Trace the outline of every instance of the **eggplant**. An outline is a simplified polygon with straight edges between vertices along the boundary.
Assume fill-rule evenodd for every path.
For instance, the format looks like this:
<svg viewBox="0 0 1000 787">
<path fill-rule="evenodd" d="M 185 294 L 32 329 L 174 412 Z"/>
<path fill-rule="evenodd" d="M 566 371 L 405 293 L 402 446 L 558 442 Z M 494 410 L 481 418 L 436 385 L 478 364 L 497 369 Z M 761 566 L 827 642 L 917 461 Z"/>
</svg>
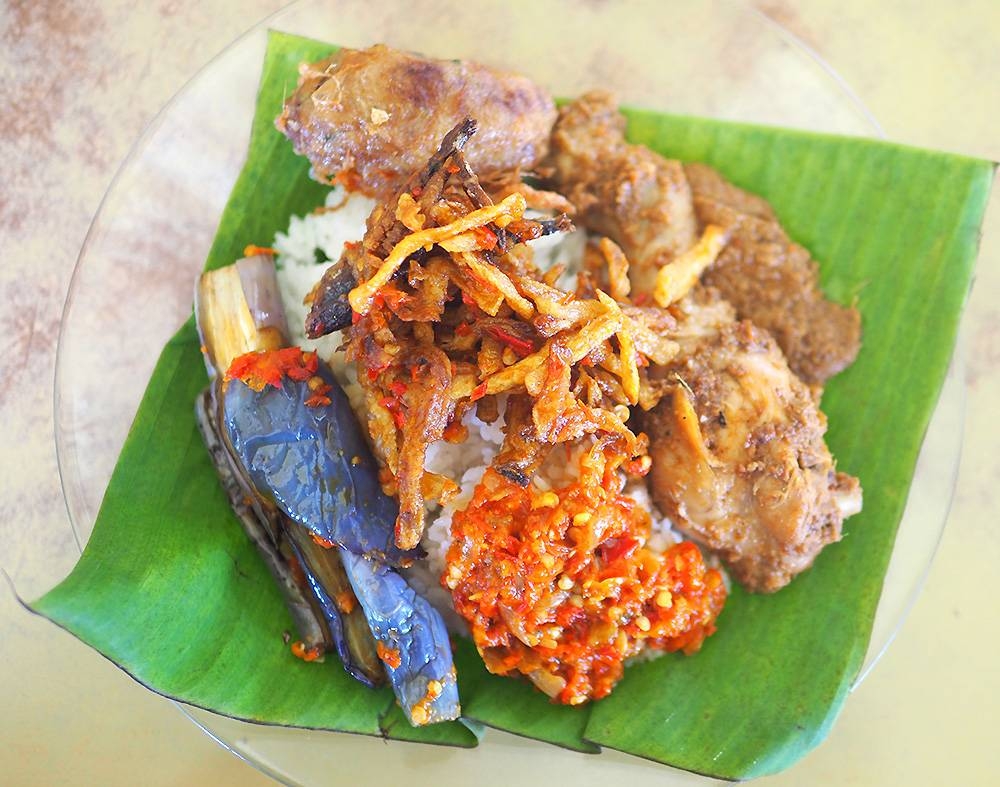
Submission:
<svg viewBox="0 0 1000 787">
<path fill-rule="evenodd" d="M 393 538 L 399 505 L 382 491 L 376 463 L 346 396 L 322 361 L 316 374 L 330 387 L 326 406 L 309 406 L 305 402 L 314 395 L 307 382 L 285 379 L 281 389 L 268 386 L 257 392 L 236 379 L 229 382 L 223 392 L 224 428 L 234 451 L 256 488 L 272 497 L 276 505 L 293 520 L 320 539 L 346 547 L 349 551 L 398 566 L 407 565 L 424 554 L 419 549 L 399 550 Z"/>
<path fill-rule="evenodd" d="M 195 288 L 194 309 L 209 378 L 213 380 L 223 375 L 235 358 L 248 352 L 278 349 L 287 345 L 288 328 L 277 283 L 273 258 L 268 255 L 257 255 L 244 258 L 231 265 L 201 274 Z"/>
<path fill-rule="evenodd" d="M 236 357 L 251 352 L 286 347 L 287 333 L 270 258 L 254 257 L 202 275 L 196 291 L 196 314 L 212 384 L 198 399 L 196 410 L 203 436 L 234 510 L 283 592 L 305 646 L 337 652 L 347 672 L 370 687 L 389 680 L 411 724 L 418 725 L 457 718 L 460 712 L 456 679 L 447 630 L 439 613 L 412 589 L 392 566 L 406 566 L 423 554 L 419 549 L 401 550 L 393 543 L 398 504 L 382 492 L 377 465 L 347 398 L 328 368 L 319 361 L 314 377 L 321 378 L 329 403 L 317 405 L 310 382 L 284 378 L 280 388 L 267 385 L 257 392 L 238 379 L 222 382 L 223 373 Z"/>
<path fill-rule="evenodd" d="M 233 359 L 248 352 L 278 349 L 287 344 L 287 329 L 276 281 L 273 260 L 264 254 L 240 260 L 232 265 L 202 274 L 195 290 L 195 311 L 211 384 L 196 400 L 196 419 L 223 488 L 245 532 L 257 549 L 281 591 L 304 649 L 314 653 L 336 652 L 347 672 L 371 688 L 383 684 L 386 677 L 362 609 L 344 610 L 336 599 L 351 590 L 336 550 L 326 550 L 314 542 L 304 530 L 275 505 L 270 496 L 262 494 L 235 453 L 226 430 L 219 427 L 224 422 L 221 377 Z"/>
<path fill-rule="evenodd" d="M 338 553 L 315 544 L 306 532 L 258 494 L 243 472 L 242 468 L 219 432 L 215 398 L 211 385 L 196 400 L 196 419 L 218 475 L 232 507 L 249 538 L 256 547 L 282 594 L 305 652 L 336 652 L 349 675 L 372 688 L 384 684 L 386 676 L 364 614 L 358 605 L 348 610 L 336 600 L 348 593 L 350 600 L 355 600 Z"/>
<path fill-rule="evenodd" d="M 458 718 L 461 712 L 457 683 L 449 636 L 443 619 L 438 611 L 412 588 L 400 574 L 390 567 L 340 548 L 343 566 L 375 638 L 390 682 L 400 705 L 411 724 L 417 726 Z"/>
<path fill-rule="evenodd" d="M 286 531 L 290 548 L 300 565 L 304 578 L 316 601 L 317 610 L 327 624 L 330 632 L 329 640 L 348 674 L 373 689 L 385 683 L 386 673 L 378 654 L 377 646 L 362 609 L 356 601 L 338 551 L 315 544 L 302 528 L 290 523 Z"/>
<path fill-rule="evenodd" d="M 196 420 L 221 484 L 245 532 L 258 551 L 280 590 L 298 631 L 300 639 L 306 648 L 326 647 L 333 644 L 329 629 L 322 617 L 318 616 L 310 600 L 308 589 L 301 584 L 279 547 L 273 531 L 253 507 L 244 485 L 238 479 L 238 473 L 219 434 L 214 413 L 215 404 L 211 388 L 207 388 L 196 399 Z"/>
</svg>

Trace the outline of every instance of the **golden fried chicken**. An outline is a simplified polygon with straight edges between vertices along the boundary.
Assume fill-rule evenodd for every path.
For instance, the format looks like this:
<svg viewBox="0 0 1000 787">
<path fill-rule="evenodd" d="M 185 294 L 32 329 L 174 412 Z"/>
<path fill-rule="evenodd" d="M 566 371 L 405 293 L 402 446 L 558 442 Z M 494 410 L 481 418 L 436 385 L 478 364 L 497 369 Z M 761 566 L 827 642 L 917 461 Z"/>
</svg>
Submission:
<svg viewBox="0 0 1000 787">
<path fill-rule="evenodd" d="M 861 490 L 857 479 L 837 471 L 823 438 L 827 422 L 806 386 L 793 374 L 771 335 L 747 321 L 733 321 L 731 309 L 709 291 L 698 290 L 673 308 L 679 317 L 680 356 L 660 372 L 670 391 L 645 419 L 652 461 L 649 483 L 653 499 L 679 530 L 715 551 L 748 590 L 766 592 L 778 590 L 811 564 L 824 545 L 839 540 L 843 520 L 861 509 Z"/>
<path fill-rule="evenodd" d="M 467 61 L 429 59 L 378 45 L 365 50 L 343 49 L 318 63 L 302 65 L 298 88 L 288 99 L 275 125 L 290 139 L 296 152 L 308 157 L 317 180 L 336 181 L 370 196 L 385 197 L 397 190 L 411 173 L 422 169 L 447 132 L 466 117 L 478 121 L 478 134 L 465 152 L 470 166 L 482 177 L 517 169 L 529 169 L 547 153 L 549 134 L 557 112 L 550 95 L 526 78 Z"/>
</svg>

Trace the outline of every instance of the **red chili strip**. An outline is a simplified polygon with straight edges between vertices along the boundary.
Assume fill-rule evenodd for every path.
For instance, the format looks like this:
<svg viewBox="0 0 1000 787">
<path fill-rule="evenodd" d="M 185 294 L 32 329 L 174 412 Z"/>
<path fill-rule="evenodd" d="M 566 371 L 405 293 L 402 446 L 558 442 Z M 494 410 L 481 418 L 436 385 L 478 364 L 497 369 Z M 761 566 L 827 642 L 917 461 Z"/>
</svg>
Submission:
<svg viewBox="0 0 1000 787">
<path fill-rule="evenodd" d="M 524 339 L 513 334 L 498 326 L 491 326 L 486 330 L 489 334 L 498 340 L 509 346 L 519 355 L 523 357 L 529 355 L 535 351 L 535 346 L 530 340 Z"/>
</svg>

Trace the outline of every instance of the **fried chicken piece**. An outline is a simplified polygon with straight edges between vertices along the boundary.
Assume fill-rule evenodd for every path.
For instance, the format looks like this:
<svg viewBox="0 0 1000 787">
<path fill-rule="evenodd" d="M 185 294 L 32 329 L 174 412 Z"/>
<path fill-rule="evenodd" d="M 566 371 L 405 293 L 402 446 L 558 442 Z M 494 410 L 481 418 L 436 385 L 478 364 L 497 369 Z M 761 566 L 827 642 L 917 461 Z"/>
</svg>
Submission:
<svg viewBox="0 0 1000 787">
<path fill-rule="evenodd" d="M 619 244 L 629 260 L 633 295 L 652 292 L 658 270 L 694 245 L 701 229 L 711 224 L 720 227 L 729 235 L 727 244 L 702 279 L 734 304 L 738 315 L 771 332 L 788 359 L 791 369 L 809 385 L 818 386 L 853 362 L 859 349 L 861 332 L 859 312 L 827 300 L 818 285 L 818 267 L 805 249 L 789 240 L 767 201 L 734 187 L 708 166 L 669 160 L 642 146 L 628 144 L 624 137 L 626 121 L 610 94 L 594 91 L 561 108 L 552 136 L 553 186 L 578 207 L 577 221 L 589 229 L 607 236 Z"/>
<path fill-rule="evenodd" d="M 679 345 L 680 353 L 668 364 L 654 369 L 668 393 L 645 418 L 652 461 L 650 484 L 654 500 L 682 531 L 716 551 L 749 590 L 772 592 L 810 565 L 825 544 L 838 540 L 843 519 L 861 509 L 859 481 L 837 471 L 823 439 L 827 424 L 809 388 L 795 374 L 802 373 L 808 383 L 818 384 L 853 360 L 860 336 L 857 312 L 826 301 L 818 288 L 816 266 L 805 251 L 790 242 L 766 201 L 735 188 L 705 166 L 684 166 L 624 140 L 625 122 L 608 93 L 591 93 L 562 108 L 552 138 L 553 185 L 577 206 L 577 221 L 617 242 L 628 258 L 633 295 L 651 291 L 658 271 L 694 245 L 701 227 L 714 223 L 730 235 L 722 257 L 706 275 L 736 308 L 701 286 L 669 310 L 678 323 L 665 334 Z M 774 338 L 756 322 L 776 331 Z"/>
<path fill-rule="evenodd" d="M 713 224 L 729 231 L 729 242 L 702 278 L 705 283 L 715 287 L 731 302 L 740 316 L 769 331 L 782 349 L 792 370 L 807 384 L 821 386 L 831 377 L 853 363 L 860 348 L 861 324 L 859 312 L 826 299 L 819 287 L 819 268 L 807 250 L 789 239 L 768 203 L 760 197 L 741 190 L 726 181 L 713 169 L 703 164 L 687 164 L 684 168 L 693 193 L 696 214 L 703 225 Z"/>
<path fill-rule="evenodd" d="M 644 146 L 627 144 L 624 137 L 626 122 L 612 94 L 594 90 L 562 108 L 553 130 L 550 163 L 554 168 L 553 185 L 577 207 L 577 220 L 587 228 L 614 239 L 630 261 L 629 275 L 634 292 L 652 292 L 657 269 L 693 245 L 697 238 L 697 222 L 693 209 L 691 193 L 682 165 L 677 161 L 665 159 Z"/>
<path fill-rule="evenodd" d="M 810 566 L 824 545 L 839 540 L 843 520 L 861 509 L 861 489 L 857 479 L 835 470 L 833 458 L 823 440 L 827 421 L 806 386 L 793 374 L 771 335 L 747 321 L 732 321 L 731 310 L 708 291 L 700 290 L 678 305 L 680 356 L 662 371 L 664 382 L 673 383 L 665 397 L 644 420 L 653 460 L 649 480 L 653 500 L 681 531 L 719 554 L 738 581 L 751 591 L 774 592 L 788 583 L 793 577 Z"/>
<path fill-rule="evenodd" d="M 549 133 L 557 112 L 550 95 L 526 78 L 467 61 L 429 59 L 378 45 L 365 50 L 344 49 L 315 64 L 303 64 L 297 89 L 287 100 L 275 126 L 290 139 L 296 152 L 310 159 L 316 179 L 338 182 L 371 196 L 385 197 L 397 190 L 411 173 L 424 167 L 446 133 L 467 116 L 478 120 L 479 132 L 466 152 L 470 166 L 481 175 L 531 167 L 547 153 Z"/>
</svg>

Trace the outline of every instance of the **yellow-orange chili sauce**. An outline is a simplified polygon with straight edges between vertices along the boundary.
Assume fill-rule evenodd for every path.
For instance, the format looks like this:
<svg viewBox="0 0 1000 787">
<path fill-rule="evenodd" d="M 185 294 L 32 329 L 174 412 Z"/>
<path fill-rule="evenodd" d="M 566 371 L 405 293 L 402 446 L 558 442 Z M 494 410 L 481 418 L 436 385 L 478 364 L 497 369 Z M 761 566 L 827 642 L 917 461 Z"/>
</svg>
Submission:
<svg viewBox="0 0 1000 787">
<path fill-rule="evenodd" d="M 646 547 L 651 525 L 649 514 L 623 493 L 624 479 L 596 449 L 581 454 L 578 481 L 547 492 L 532 484 L 524 489 L 491 469 L 487 470 L 468 507 L 455 514 L 442 584 L 452 591 L 456 610 L 469 622 L 471 633 L 489 671 L 498 674 L 519 673 L 529 677 L 557 703 L 576 704 L 606 696 L 622 676 L 625 660 L 646 648 L 694 653 L 715 629 L 715 621 L 724 604 L 727 592 L 719 571 L 707 568 L 696 545 L 683 541 L 660 554 Z"/>
</svg>

